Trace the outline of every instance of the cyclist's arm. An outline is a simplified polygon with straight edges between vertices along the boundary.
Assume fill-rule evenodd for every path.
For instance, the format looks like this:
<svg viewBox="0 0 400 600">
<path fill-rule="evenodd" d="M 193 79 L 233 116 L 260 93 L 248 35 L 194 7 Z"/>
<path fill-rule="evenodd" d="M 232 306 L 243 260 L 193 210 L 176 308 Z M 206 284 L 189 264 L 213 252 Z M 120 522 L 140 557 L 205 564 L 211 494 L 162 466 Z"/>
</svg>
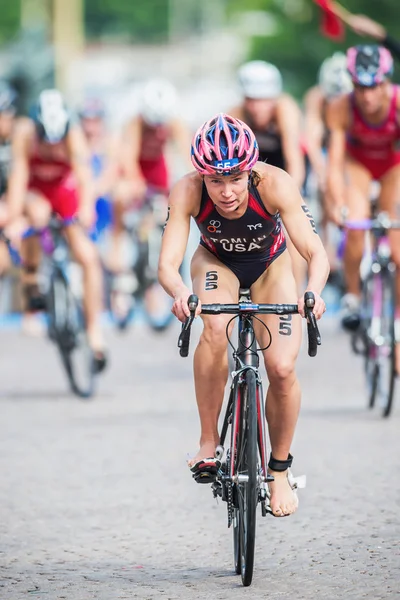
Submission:
<svg viewBox="0 0 400 600">
<path fill-rule="evenodd" d="M 142 125 L 140 117 L 137 116 L 130 121 L 124 134 L 122 143 L 121 166 L 125 177 L 134 185 L 139 182 L 145 183 L 139 164 L 142 135 Z"/>
<path fill-rule="evenodd" d="M 390 51 L 397 60 L 400 60 L 400 41 L 396 40 L 387 34 L 383 40 L 382 39 L 382 44 Z"/>
<path fill-rule="evenodd" d="M 305 173 L 304 158 L 301 149 L 301 112 L 295 101 L 289 96 L 284 95 L 279 100 L 277 106 L 277 122 L 281 136 L 283 152 L 287 171 L 293 178 L 300 189 L 304 183 Z"/>
<path fill-rule="evenodd" d="M 318 86 L 314 86 L 307 93 L 304 100 L 305 110 L 305 135 L 308 155 L 312 168 L 318 179 L 320 185 L 323 184 L 325 177 L 325 162 L 322 153 L 322 147 L 325 130 L 325 125 L 323 119 L 323 98 L 321 90 Z"/>
<path fill-rule="evenodd" d="M 347 23 L 353 31 L 359 35 L 372 37 L 387 48 L 398 59 L 400 59 L 400 43 L 389 35 L 388 34 L 384 26 L 370 18 L 362 14 L 360 15 L 350 15 L 348 19 Z"/>
<path fill-rule="evenodd" d="M 34 127 L 30 120 L 26 119 L 21 119 L 17 125 L 13 136 L 12 145 L 12 161 L 11 170 L 8 182 L 8 188 L 6 196 L 8 211 L 9 221 L 12 221 L 21 215 L 24 207 L 29 180 L 29 150 L 34 132 Z"/>
<path fill-rule="evenodd" d="M 192 164 L 189 157 L 190 157 L 191 137 L 188 129 L 182 121 L 178 119 L 174 119 L 170 124 L 171 135 L 173 143 L 175 144 L 177 149 L 179 153 L 184 159 L 186 163 L 186 168 L 192 169 Z"/>
<path fill-rule="evenodd" d="M 396 85 L 397 89 L 396 106 L 396 119 L 399 126 L 400 126 L 400 87 L 398 84 L 394 84 L 392 85 Z"/>
<path fill-rule="evenodd" d="M 179 270 L 184 258 L 189 235 L 191 214 L 196 214 L 196 203 L 198 206 L 200 197 L 199 184 L 194 180 L 199 177 L 193 174 L 189 174 L 180 179 L 173 187 L 169 199 L 168 214 L 164 230 L 159 261 L 158 275 L 160 283 L 168 294 L 174 298 L 182 294 L 188 297 L 188 290 L 180 275 Z"/>
<path fill-rule="evenodd" d="M 82 131 L 78 126 L 74 126 L 69 130 L 67 138 L 67 146 L 70 154 L 71 166 L 79 187 L 79 204 L 80 208 L 86 208 L 90 209 L 94 207 L 95 199 L 92 173 L 90 163 L 90 152 L 86 140 Z"/>
<path fill-rule="evenodd" d="M 346 132 L 348 125 L 348 97 L 344 96 L 331 101 L 327 109 L 327 125 L 330 131 L 330 139 L 328 155 L 327 176 L 327 188 L 329 203 L 328 209 L 334 221 L 340 222 L 340 212 L 345 204 L 345 181 L 344 172 L 346 145 Z"/>
<path fill-rule="evenodd" d="M 297 250 L 308 263 L 308 280 L 307 289 L 320 295 L 325 285 L 329 272 L 329 262 L 320 238 L 317 233 L 314 220 L 293 179 L 283 171 L 274 169 L 273 173 L 262 179 L 259 185 L 259 189 L 262 198 L 268 198 L 268 209 L 272 212 L 279 212 L 286 229 Z"/>
</svg>

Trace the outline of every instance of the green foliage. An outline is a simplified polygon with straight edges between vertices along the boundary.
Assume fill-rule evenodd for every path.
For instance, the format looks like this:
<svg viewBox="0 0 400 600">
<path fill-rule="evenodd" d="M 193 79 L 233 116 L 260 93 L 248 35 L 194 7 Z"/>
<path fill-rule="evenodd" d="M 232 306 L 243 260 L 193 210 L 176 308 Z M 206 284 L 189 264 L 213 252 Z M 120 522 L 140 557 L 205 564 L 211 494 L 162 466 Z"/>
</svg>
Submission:
<svg viewBox="0 0 400 600">
<path fill-rule="evenodd" d="M 123 37 L 131 41 L 157 42 L 166 39 L 168 28 L 168 0 L 85 0 L 85 21 L 87 38 L 110 37 Z"/>
<path fill-rule="evenodd" d="M 345 51 L 349 46 L 364 42 L 372 42 L 372 40 L 359 37 L 347 29 L 344 43 L 338 43 L 323 36 L 320 31 L 321 11 L 312 0 L 247 0 L 245 4 L 236 0 L 227 0 L 230 12 L 245 10 L 266 10 L 277 24 L 273 35 L 253 37 L 249 57 L 266 60 L 275 64 L 282 70 L 286 89 L 300 99 L 305 90 L 315 83 L 320 64 L 326 57 L 339 50 Z M 340 3 L 351 12 L 355 14 L 365 14 L 383 25 L 394 38 L 400 39 L 399 0 L 382 0 L 372 3 L 367 3 L 363 0 L 344 0 Z"/>
<path fill-rule="evenodd" d="M 13 38 L 19 29 L 20 19 L 20 4 L 18 0 L 0 0 L 0 44 L 7 42 Z"/>
</svg>

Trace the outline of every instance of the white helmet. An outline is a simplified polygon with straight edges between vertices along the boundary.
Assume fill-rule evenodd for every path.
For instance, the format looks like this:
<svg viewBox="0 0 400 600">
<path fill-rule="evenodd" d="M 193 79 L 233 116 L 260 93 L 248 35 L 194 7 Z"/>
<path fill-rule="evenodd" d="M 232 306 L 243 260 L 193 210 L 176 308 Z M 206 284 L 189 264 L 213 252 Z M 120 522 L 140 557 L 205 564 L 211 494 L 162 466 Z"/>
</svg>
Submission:
<svg viewBox="0 0 400 600">
<path fill-rule="evenodd" d="M 65 138 L 68 132 L 70 123 L 70 116 L 65 104 L 62 94 L 57 89 L 48 89 L 41 92 L 36 105 L 34 109 L 33 116 L 38 134 L 40 139 L 52 144 L 58 143 Z"/>
<path fill-rule="evenodd" d="M 177 111 L 178 95 L 173 85 L 169 81 L 161 80 L 150 80 L 143 87 L 141 99 L 141 107 L 140 114 L 144 121 L 150 125 L 157 125 L 166 124 L 176 115 Z"/>
<path fill-rule="evenodd" d="M 238 79 L 245 97 L 253 99 L 266 99 L 277 98 L 282 92 L 282 78 L 279 70 L 273 64 L 260 60 L 256 60 L 243 64 L 238 71 Z"/>
<path fill-rule="evenodd" d="M 324 60 L 320 68 L 318 76 L 318 83 L 321 88 L 325 98 L 330 99 L 341 94 L 343 94 L 351 92 L 353 88 L 352 81 L 347 69 L 347 63 L 346 54 L 339 52 L 335 52 L 332 56 Z"/>
</svg>

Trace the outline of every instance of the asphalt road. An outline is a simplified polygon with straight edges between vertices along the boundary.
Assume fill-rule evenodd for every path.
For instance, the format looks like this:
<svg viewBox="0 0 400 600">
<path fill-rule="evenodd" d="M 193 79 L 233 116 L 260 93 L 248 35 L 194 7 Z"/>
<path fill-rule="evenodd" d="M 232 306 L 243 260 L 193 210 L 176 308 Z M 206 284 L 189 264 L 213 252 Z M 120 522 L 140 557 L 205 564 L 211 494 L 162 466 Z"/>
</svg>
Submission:
<svg viewBox="0 0 400 600">
<path fill-rule="evenodd" d="M 191 375 L 191 359 L 180 359 L 176 347 L 177 327 L 160 337 L 150 333 L 145 326 L 135 327 L 123 337 L 108 329 L 112 363 L 95 400 L 87 402 L 69 396 L 54 348 L 44 339 L 26 339 L 16 330 L 0 331 L 0 595 L 1 600 L 38 599 L 46 600 L 183 599 L 356 599 L 391 599 L 400 596 L 400 534 L 399 511 L 400 489 L 400 397 L 391 418 L 383 421 L 378 412 L 367 412 L 360 360 L 349 352 L 348 341 L 329 318 L 322 327 L 323 345 L 317 359 L 308 359 L 305 348 L 299 361 L 299 375 L 303 389 L 303 405 L 293 449 L 295 474 L 307 473 L 307 488 L 301 492 L 298 514 L 286 519 L 259 518 L 255 572 L 252 588 L 243 589 L 239 577 L 233 574 L 232 537 L 226 526 L 226 507 L 213 500 L 209 487 L 195 484 L 185 464 L 187 454 L 195 453 L 199 428 Z"/>
</svg>

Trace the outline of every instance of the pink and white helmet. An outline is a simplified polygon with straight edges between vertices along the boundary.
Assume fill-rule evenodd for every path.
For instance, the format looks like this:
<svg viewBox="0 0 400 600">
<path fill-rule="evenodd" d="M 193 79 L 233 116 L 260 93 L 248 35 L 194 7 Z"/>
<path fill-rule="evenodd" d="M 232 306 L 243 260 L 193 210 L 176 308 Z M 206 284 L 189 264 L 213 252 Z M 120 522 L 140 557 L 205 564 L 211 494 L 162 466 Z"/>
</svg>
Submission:
<svg viewBox="0 0 400 600">
<path fill-rule="evenodd" d="M 372 87 L 383 82 L 387 78 L 392 76 L 393 72 L 393 59 L 390 51 L 382 46 L 372 44 L 368 45 L 360 45 L 347 49 L 347 68 L 354 83 L 364 87 Z"/>
<path fill-rule="evenodd" d="M 220 113 L 205 123 L 197 130 L 192 142 L 191 153 L 191 160 L 196 170 L 203 175 L 229 175 L 239 172 L 251 170 L 258 159 L 259 152 L 258 145 L 253 132 L 245 123 L 224 113 Z"/>
</svg>

